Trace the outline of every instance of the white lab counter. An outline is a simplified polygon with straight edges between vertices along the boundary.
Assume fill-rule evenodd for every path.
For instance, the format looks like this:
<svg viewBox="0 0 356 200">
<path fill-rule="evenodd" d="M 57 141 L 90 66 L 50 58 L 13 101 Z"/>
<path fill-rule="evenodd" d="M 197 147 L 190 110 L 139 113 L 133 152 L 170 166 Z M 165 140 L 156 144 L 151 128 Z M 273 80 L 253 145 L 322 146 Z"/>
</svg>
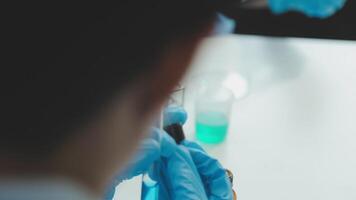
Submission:
<svg viewBox="0 0 356 200">
<path fill-rule="evenodd" d="M 236 189 L 240 200 L 336 200 L 356 200 L 356 70 L 356 42 L 344 41 L 281 38 L 273 38 L 237 35 L 208 39 L 203 45 L 185 81 L 187 87 L 185 104 L 190 116 L 189 120 L 185 128 L 188 138 L 194 139 L 194 120 L 193 95 L 196 91 L 195 84 L 201 74 L 213 74 L 239 72 L 250 81 L 250 89 L 248 95 L 234 103 L 228 137 L 225 143 L 217 146 L 204 146 L 210 153 L 219 158 L 224 165 L 235 173 L 237 181 Z M 123 199 L 133 199 L 124 195 L 121 190 Z"/>
</svg>

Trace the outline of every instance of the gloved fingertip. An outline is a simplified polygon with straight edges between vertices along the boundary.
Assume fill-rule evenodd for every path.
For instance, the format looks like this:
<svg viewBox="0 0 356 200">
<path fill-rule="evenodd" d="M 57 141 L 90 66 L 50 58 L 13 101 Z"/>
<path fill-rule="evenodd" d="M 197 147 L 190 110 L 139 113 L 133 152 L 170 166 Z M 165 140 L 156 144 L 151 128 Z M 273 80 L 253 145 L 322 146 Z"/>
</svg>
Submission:
<svg viewBox="0 0 356 200">
<path fill-rule="evenodd" d="M 177 123 L 183 125 L 187 120 L 187 112 L 182 107 L 174 105 L 172 105 L 167 107 L 166 107 L 163 114 L 163 124 L 165 127 Z"/>
</svg>

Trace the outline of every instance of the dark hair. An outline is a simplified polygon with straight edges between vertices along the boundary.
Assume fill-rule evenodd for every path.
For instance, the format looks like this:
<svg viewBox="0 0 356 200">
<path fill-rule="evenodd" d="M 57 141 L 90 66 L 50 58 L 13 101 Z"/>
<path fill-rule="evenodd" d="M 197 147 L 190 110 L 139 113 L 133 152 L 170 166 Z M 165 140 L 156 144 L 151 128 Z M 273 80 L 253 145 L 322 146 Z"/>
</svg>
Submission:
<svg viewBox="0 0 356 200">
<path fill-rule="evenodd" d="M 214 9 L 204 0 L 128 0 L 106 1 L 85 1 L 41 1 L 41 3 L 30 1 L 24 4 L 10 5 L 4 6 L 6 18 L 2 18 L 2 52 L 6 52 L 2 57 L 1 71 L 2 76 L 1 115 L 2 115 L 0 145 L 0 154 L 5 155 L 32 157 L 37 158 L 49 154 L 64 140 L 70 135 L 70 131 L 82 124 L 87 120 L 118 91 L 134 80 L 136 76 L 154 68 L 154 63 L 166 43 L 178 37 L 193 33 L 207 23 L 214 15 Z"/>
</svg>

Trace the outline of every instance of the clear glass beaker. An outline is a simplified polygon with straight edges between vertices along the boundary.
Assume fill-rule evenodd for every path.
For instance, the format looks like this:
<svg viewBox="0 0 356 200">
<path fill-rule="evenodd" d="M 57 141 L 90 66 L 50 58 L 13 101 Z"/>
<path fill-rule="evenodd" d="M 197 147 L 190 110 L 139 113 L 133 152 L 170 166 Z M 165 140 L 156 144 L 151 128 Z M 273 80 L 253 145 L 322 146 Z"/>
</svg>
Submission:
<svg viewBox="0 0 356 200">
<path fill-rule="evenodd" d="M 230 117 L 231 108 L 234 101 L 234 97 L 231 91 L 219 83 L 210 83 L 201 90 L 197 96 L 195 102 L 195 122 L 196 138 L 200 141 L 204 143 L 211 144 L 216 144 L 220 143 L 224 141 L 228 132 Z"/>
</svg>

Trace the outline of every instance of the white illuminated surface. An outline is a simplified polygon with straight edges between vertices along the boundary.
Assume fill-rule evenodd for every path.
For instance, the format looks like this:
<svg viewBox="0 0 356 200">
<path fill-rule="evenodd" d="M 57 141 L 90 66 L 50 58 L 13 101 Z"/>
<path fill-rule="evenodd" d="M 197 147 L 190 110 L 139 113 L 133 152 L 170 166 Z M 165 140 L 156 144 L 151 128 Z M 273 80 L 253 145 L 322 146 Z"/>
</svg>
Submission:
<svg viewBox="0 0 356 200">
<path fill-rule="evenodd" d="M 242 200 L 356 200 L 356 86 L 356 42 L 325 40 L 274 38 L 251 36 L 230 36 L 206 40 L 199 52 L 191 70 L 184 81 L 187 87 L 185 104 L 190 116 L 189 120 L 185 127 L 188 138 L 194 139 L 194 117 L 193 98 L 196 91 L 195 81 L 201 74 L 215 76 L 220 73 L 226 75 L 225 84 L 236 89 L 235 93 L 245 97 L 234 103 L 228 138 L 226 142 L 218 146 L 204 146 L 210 153 L 219 158 L 225 166 L 236 174 L 238 197 Z M 140 183 L 134 183 L 120 192 L 122 199 L 131 199 L 132 189 Z M 234 84 L 245 84 L 233 74 L 237 73 L 248 80 L 248 87 Z M 239 88 L 248 88 L 248 93 L 239 90 Z"/>
<path fill-rule="evenodd" d="M 241 75 L 237 73 L 229 73 L 226 78 L 223 82 L 223 86 L 229 89 L 233 94 L 236 100 L 238 100 L 246 96 L 248 92 L 248 80 L 246 79 Z"/>
<path fill-rule="evenodd" d="M 140 200 L 141 198 L 141 192 L 142 180 L 142 176 L 137 176 L 132 179 L 128 181 L 125 181 L 116 187 L 116 192 L 113 199 L 116 200 Z"/>
<path fill-rule="evenodd" d="M 219 146 L 205 146 L 209 152 L 220 159 L 224 166 L 232 170 L 237 176 L 237 188 L 239 199 L 244 200 L 356 200 L 356 70 L 356 42 L 325 40 L 274 38 L 247 36 L 232 36 L 230 37 L 212 39 L 205 42 L 186 81 L 188 86 L 186 105 L 191 117 L 185 128 L 190 138 L 194 140 L 194 119 L 192 97 L 194 93 L 194 80 L 199 74 L 214 73 L 223 71 L 229 74 L 239 72 L 250 80 L 248 96 L 236 102 L 233 109 L 230 129 L 227 141 Z"/>
</svg>

